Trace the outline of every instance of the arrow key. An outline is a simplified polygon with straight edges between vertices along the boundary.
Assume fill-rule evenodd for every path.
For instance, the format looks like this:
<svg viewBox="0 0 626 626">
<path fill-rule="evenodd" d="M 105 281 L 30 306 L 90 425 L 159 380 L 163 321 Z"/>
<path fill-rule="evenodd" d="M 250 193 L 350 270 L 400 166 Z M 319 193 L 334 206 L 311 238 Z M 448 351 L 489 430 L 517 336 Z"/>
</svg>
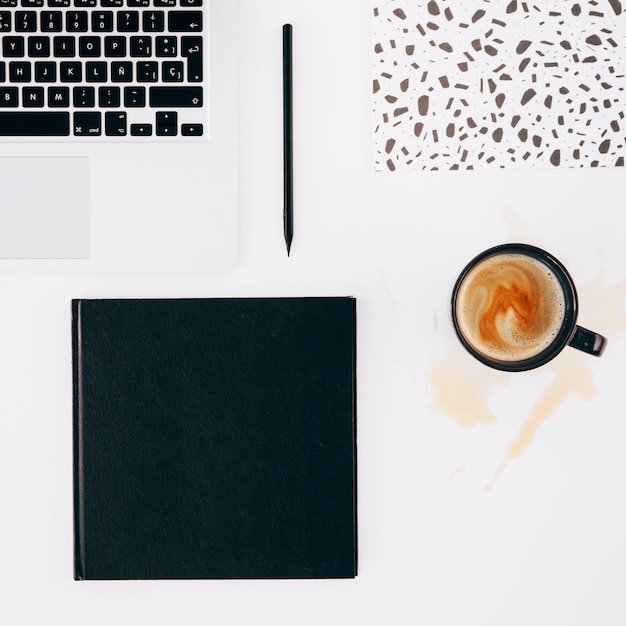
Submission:
<svg viewBox="0 0 626 626">
<path fill-rule="evenodd" d="M 131 124 L 130 129 L 132 136 L 152 136 L 152 124 Z"/>
<path fill-rule="evenodd" d="M 203 124 L 181 124 L 181 134 L 184 136 L 203 136 Z"/>
<path fill-rule="evenodd" d="M 173 136 L 177 135 L 177 123 L 178 117 L 176 112 L 156 112 L 156 136 Z"/>
</svg>

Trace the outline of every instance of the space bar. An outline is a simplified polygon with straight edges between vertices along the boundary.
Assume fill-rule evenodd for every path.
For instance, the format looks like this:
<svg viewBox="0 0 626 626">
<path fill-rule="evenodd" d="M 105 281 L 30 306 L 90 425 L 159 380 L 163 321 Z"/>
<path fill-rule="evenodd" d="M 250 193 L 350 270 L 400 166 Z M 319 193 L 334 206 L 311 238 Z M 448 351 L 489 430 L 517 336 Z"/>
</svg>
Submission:
<svg viewBox="0 0 626 626">
<path fill-rule="evenodd" d="M 68 136 L 70 133 L 69 118 L 69 112 L 0 112 L 0 136 Z"/>
</svg>

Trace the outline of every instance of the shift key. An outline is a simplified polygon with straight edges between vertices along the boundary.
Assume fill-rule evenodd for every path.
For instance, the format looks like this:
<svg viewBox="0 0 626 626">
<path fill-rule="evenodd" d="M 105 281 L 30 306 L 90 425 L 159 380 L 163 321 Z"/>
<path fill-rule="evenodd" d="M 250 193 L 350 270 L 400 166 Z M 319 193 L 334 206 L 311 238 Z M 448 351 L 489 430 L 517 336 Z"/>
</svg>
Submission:
<svg viewBox="0 0 626 626">
<path fill-rule="evenodd" d="M 151 107 L 194 107 L 192 108 L 202 107 L 203 103 L 203 87 L 150 87 L 149 94 L 149 102 Z"/>
</svg>

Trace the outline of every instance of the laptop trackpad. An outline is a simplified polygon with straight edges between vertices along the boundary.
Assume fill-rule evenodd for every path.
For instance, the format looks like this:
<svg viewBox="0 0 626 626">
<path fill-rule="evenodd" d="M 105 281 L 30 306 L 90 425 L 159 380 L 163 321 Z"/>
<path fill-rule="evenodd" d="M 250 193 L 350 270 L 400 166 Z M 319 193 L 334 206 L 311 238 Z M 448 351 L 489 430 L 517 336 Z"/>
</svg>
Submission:
<svg viewBox="0 0 626 626">
<path fill-rule="evenodd" d="M 89 158 L 45 157 L 2 157 L 0 161 L 0 258 L 44 259 L 49 258 L 89 258 L 91 254 L 90 185 Z"/>
</svg>

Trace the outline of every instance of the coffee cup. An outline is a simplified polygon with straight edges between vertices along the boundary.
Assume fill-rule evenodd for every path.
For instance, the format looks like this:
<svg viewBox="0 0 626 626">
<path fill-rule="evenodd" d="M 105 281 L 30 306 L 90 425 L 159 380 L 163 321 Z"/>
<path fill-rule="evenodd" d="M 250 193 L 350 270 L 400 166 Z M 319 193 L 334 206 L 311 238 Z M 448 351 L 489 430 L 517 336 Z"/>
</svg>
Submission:
<svg viewBox="0 0 626 626">
<path fill-rule="evenodd" d="M 452 320 L 459 339 L 466 349 L 477 359 L 488 366 L 505 371 L 525 371 L 541 366 L 556 357 L 567 345 L 594 356 L 601 356 L 606 346 L 606 337 L 577 325 L 578 297 L 573 280 L 561 262 L 548 252 L 532 245 L 517 243 L 498 245 L 484 251 L 469 262 L 457 279 L 452 296 Z"/>
</svg>

